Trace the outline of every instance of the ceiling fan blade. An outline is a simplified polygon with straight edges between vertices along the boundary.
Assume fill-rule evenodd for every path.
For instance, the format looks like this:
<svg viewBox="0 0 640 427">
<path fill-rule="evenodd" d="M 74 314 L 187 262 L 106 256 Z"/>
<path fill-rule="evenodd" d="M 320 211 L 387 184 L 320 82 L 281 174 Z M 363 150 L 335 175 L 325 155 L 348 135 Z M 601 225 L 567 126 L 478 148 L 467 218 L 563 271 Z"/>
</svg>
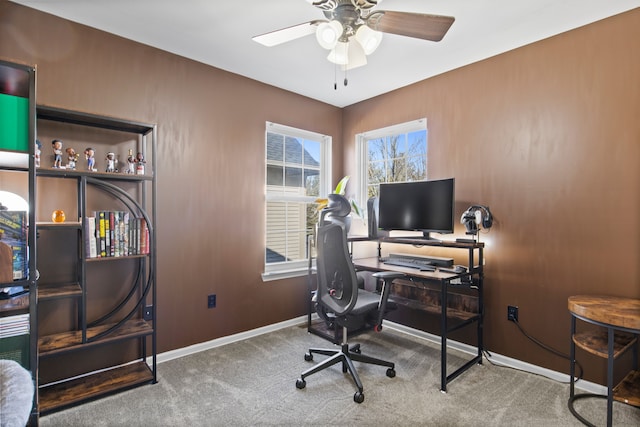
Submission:
<svg viewBox="0 0 640 427">
<path fill-rule="evenodd" d="M 367 21 L 367 25 L 376 30 L 388 33 L 434 41 L 440 41 L 448 31 L 455 19 L 454 17 L 405 12 L 389 11 L 375 11 L 368 16 Z"/>
<path fill-rule="evenodd" d="M 268 47 L 270 47 L 300 38 L 315 33 L 318 24 L 327 21 L 321 20 L 312 21 L 270 32 L 260 35 L 252 37 L 253 40 Z"/>
</svg>

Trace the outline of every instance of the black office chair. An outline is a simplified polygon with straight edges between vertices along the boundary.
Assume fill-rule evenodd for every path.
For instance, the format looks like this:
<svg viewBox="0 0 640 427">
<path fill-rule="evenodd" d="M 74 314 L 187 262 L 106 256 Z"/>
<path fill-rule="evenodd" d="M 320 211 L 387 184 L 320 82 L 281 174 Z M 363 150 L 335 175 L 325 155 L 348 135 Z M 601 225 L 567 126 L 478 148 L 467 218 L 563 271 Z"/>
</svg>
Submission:
<svg viewBox="0 0 640 427">
<path fill-rule="evenodd" d="M 311 361 L 315 353 L 331 357 L 302 373 L 296 384 L 297 389 L 303 389 L 306 385 L 305 378 L 338 363 L 342 363 L 342 371 L 350 373 L 358 389 L 354 396 L 354 401 L 361 404 L 364 400 L 363 386 L 352 361 L 367 363 L 387 367 L 386 375 L 391 378 L 395 377 L 395 363 L 362 355 L 358 344 L 350 349 L 347 339 L 348 330 L 371 326 L 377 331 L 382 330 L 382 322 L 387 309 L 387 303 L 392 279 L 403 277 L 403 273 L 391 272 L 375 272 L 373 276 L 383 281 L 382 292 L 379 294 L 361 289 L 358 285 L 358 281 L 348 248 L 343 218 L 350 213 L 350 204 L 343 196 L 331 194 L 327 208 L 321 211 L 317 235 L 317 301 L 328 313 L 332 313 L 333 320 L 343 328 L 341 349 L 327 349 L 311 348 L 305 355 L 305 361 Z"/>
</svg>

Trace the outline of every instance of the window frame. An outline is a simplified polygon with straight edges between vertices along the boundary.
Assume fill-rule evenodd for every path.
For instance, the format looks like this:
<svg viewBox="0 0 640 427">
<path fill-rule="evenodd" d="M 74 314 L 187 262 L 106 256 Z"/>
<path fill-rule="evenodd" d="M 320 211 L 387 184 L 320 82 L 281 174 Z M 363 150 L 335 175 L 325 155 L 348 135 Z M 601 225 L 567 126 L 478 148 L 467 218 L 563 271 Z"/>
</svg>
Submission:
<svg viewBox="0 0 640 427">
<path fill-rule="evenodd" d="M 377 139 L 400 134 L 406 134 L 422 130 L 426 131 L 426 154 L 428 164 L 428 154 L 429 148 L 427 118 L 419 119 L 374 130 L 364 132 L 356 135 L 356 166 L 358 181 L 357 196 L 357 200 L 360 206 L 366 206 L 368 198 L 368 151 L 367 142 L 373 139 Z M 425 179 L 428 179 L 428 169 L 425 164 Z M 362 213 L 366 218 L 368 214 L 366 211 Z"/>
<path fill-rule="evenodd" d="M 265 172 L 264 191 L 265 198 L 264 205 L 265 209 L 264 216 L 264 244 L 263 257 L 264 269 L 262 275 L 262 281 L 278 280 L 286 278 L 303 276 L 308 273 L 309 259 L 271 263 L 266 263 L 267 236 L 268 232 L 267 225 L 267 203 L 271 201 L 294 202 L 313 202 L 318 198 L 329 193 L 331 181 L 332 137 L 328 135 L 267 121 L 264 136 L 264 151 L 263 155 Z M 320 144 L 320 163 L 319 196 L 298 196 L 287 194 L 277 194 L 268 192 L 267 177 L 267 171 L 269 163 L 267 156 L 267 133 L 276 133 L 295 138 L 316 141 Z"/>
</svg>

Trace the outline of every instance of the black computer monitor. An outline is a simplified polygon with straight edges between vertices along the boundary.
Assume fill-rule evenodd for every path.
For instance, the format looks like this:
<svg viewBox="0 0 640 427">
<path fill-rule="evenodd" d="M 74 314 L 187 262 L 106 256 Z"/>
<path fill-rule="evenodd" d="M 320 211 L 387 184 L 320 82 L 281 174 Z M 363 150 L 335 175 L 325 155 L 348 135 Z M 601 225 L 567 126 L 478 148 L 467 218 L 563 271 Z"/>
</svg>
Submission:
<svg viewBox="0 0 640 427">
<path fill-rule="evenodd" d="M 429 232 L 446 233 L 454 233 L 455 187 L 455 178 L 397 183 L 380 183 L 379 202 L 379 228 L 386 230 L 422 231 L 425 238 L 430 238 Z"/>
</svg>

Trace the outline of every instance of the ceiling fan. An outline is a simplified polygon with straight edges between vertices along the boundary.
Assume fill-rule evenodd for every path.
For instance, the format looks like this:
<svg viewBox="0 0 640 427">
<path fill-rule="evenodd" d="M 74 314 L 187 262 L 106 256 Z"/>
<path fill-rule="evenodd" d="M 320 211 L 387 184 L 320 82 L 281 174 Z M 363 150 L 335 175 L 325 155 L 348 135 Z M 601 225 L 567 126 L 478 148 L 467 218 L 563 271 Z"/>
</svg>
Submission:
<svg viewBox="0 0 640 427">
<path fill-rule="evenodd" d="M 315 33 L 319 44 L 330 51 L 327 59 L 346 70 L 358 67 L 366 64 L 366 56 L 374 52 L 381 42 L 382 32 L 433 41 L 441 41 L 456 18 L 447 16 L 405 12 L 378 10 L 372 9 L 383 0 L 305 0 L 314 6 L 322 10 L 326 19 L 315 20 L 252 37 L 254 41 L 270 47 Z"/>
</svg>

